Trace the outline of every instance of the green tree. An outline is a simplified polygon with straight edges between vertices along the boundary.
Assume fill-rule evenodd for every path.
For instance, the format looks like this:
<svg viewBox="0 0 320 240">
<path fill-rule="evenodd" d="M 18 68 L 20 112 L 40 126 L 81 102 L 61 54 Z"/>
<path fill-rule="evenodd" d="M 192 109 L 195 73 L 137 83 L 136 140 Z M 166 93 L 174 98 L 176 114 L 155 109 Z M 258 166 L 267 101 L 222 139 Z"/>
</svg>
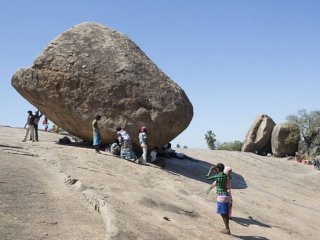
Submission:
<svg viewBox="0 0 320 240">
<path fill-rule="evenodd" d="M 307 151 L 308 155 L 310 154 L 310 150 L 315 146 L 319 145 L 320 137 L 320 111 L 312 111 L 309 113 L 304 109 L 297 111 L 299 112 L 295 115 L 291 115 L 287 116 L 287 119 L 288 123 L 299 128 L 300 136 L 290 135 L 289 135 L 287 140 L 290 141 L 292 137 L 293 141 L 294 140 L 298 137 L 300 138 L 300 144 L 302 147 L 302 149 Z"/>
<path fill-rule="evenodd" d="M 177 143 L 176 148 L 180 148 L 180 144 L 178 144 Z"/>
<path fill-rule="evenodd" d="M 216 135 L 211 131 L 213 130 L 209 130 L 205 135 L 205 139 L 207 143 L 209 149 L 212 150 L 216 147 L 215 146 L 216 138 L 215 140 Z"/>
<path fill-rule="evenodd" d="M 217 148 L 219 150 L 236 151 L 241 151 L 242 143 L 241 141 L 235 141 L 233 142 L 225 142 L 219 145 Z"/>
</svg>

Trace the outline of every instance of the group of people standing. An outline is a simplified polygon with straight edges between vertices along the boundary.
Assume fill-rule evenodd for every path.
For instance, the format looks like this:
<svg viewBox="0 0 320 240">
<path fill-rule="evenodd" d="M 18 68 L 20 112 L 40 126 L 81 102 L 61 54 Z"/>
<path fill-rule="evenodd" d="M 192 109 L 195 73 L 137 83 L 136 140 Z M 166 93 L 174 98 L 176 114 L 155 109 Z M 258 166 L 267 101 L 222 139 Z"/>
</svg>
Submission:
<svg viewBox="0 0 320 240">
<path fill-rule="evenodd" d="M 142 156 L 138 159 L 135 153 L 132 149 L 132 141 L 130 135 L 124 130 L 120 127 L 117 127 L 116 130 L 117 139 L 111 145 L 109 150 L 112 154 L 116 155 L 120 154 L 121 158 L 134 161 L 138 160 L 139 163 L 145 165 L 147 161 L 147 153 L 148 149 L 147 144 L 147 128 L 143 125 L 139 131 L 138 137 L 142 150 Z M 100 153 L 101 135 L 99 128 L 98 122 L 101 120 L 101 116 L 98 114 L 92 122 L 93 136 L 93 144 L 96 153 Z"/>
<path fill-rule="evenodd" d="M 34 115 L 30 109 L 27 113 L 28 113 L 28 115 L 26 123 L 24 127 L 26 130 L 25 136 L 23 140 L 21 141 L 26 142 L 30 133 L 30 141 L 37 142 L 39 141 L 38 132 L 38 124 L 40 120 L 43 115 L 43 113 L 41 113 L 37 110 Z M 43 124 L 45 127 L 45 131 L 47 131 L 48 127 L 48 119 L 45 117 L 44 116 Z"/>
</svg>

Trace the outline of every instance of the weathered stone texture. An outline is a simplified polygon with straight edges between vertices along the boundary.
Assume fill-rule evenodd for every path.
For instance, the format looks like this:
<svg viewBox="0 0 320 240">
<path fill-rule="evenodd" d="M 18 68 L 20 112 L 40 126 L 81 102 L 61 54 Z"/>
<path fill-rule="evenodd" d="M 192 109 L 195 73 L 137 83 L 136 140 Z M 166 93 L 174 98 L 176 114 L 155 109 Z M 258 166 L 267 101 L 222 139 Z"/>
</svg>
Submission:
<svg viewBox="0 0 320 240">
<path fill-rule="evenodd" d="M 18 70 L 12 78 L 12 84 L 20 94 L 47 116 L 52 121 L 70 133 L 86 141 L 92 140 L 92 131 L 91 122 L 97 114 L 103 115 L 100 123 L 103 143 L 111 143 L 115 138 L 115 128 L 120 125 L 131 135 L 134 145 L 138 147 L 138 129 L 143 125 L 147 126 L 149 135 L 149 146 L 160 146 L 170 141 L 182 132 L 189 124 L 193 116 L 193 108 L 191 103 L 183 90 L 159 69 L 143 52 L 139 47 L 123 34 L 96 23 L 82 23 L 63 33 L 50 43 L 43 53 L 35 60 L 32 67 Z"/>
<path fill-rule="evenodd" d="M 270 153 L 271 151 L 271 136 L 273 129 L 275 125 L 274 121 L 268 116 L 264 114 L 257 117 L 248 131 L 244 141 L 242 147 L 241 151 L 246 152 L 256 152 L 259 154 L 266 153 Z"/>
<path fill-rule="evenodd" d="M 294 156 L 298 149 L 299 142 L 298 138 L 296 142 L 290 142 L 286 141 L 287 137 L 289 136 L 292 131 L 296 131 L 295 135 L 299 135 L 299 129 L 288 124 L 277 124 L 274 128 L 272 132 L 272 136 L 271 140 L 272 146 L 272 151 L 274 156 L 279 157 L 290 156 Z"/>
</svg>

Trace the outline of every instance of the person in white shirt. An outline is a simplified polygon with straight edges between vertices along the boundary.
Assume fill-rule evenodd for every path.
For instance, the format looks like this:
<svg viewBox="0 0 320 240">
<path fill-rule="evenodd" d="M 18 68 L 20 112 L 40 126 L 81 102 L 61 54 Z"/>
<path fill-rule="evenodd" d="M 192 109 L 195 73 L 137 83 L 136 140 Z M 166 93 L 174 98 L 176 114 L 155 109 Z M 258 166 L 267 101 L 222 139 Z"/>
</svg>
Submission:
<svg viewBox="0 0 320 240">
<path fill-rule="evenodd" d="M 143 128 L 142 126 L 139 132 L 139 140 L 141 147 L 143 151 L 141 158 L 139 159 L 139 163 L 140 163 L 144 165 L 146 164 L 147 160 L 147 145 L 146 140 L 147 142 L 147 136 L 146 131 L 147 133 L 147 129 L 144 125 Z"/>
</svg>

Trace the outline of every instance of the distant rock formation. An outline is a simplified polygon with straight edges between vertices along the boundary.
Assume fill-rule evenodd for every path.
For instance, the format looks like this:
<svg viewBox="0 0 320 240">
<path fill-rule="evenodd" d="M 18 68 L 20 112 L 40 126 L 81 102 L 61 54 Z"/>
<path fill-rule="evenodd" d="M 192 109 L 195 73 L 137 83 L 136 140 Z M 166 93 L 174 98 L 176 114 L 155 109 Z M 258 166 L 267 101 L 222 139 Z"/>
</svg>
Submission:
<svg viewBox="0 0 320 240">
<path fill-rule="evenodd" d="M 286 140 L 290 133 L 295 132 L 295 135 L 299 136 L 299 128 L 291 126 L 292 125 L 286 124 L 278 124 L 273 128 L 271 141 L 272 147 L 272 151 L 274 156 L 277 157 L 294 156 L 298 149 L 299 141 L 299 139 L 296 139 L 296 141 L 288 143 Z"/>
<path fill-rule="evenodd" d="M 148 128 L 150 146 L 160 146 L 170 141 L 186 129 L 193 117 L 193 108 L 191 103 L 183 90 L 167 76 L 145 55 L 143 51 L 126 36 L 97 23 L 82 23 L 63 33 L 53 40 L 41 55 L 36 58 L 32 67 L 18 70 L 12 78 L 12 84 L 20 94 L 47 116 L 51 120 L 60 127 L 79 138 L 88 141 L 92 141 L 92 131 L 91 122 L 98 113 L 102 116 L 100 123 L 103 143 L 111 143 L 116 137 L 115 130 L 117 126 L 121 126 L 131 135 L 134 146 L 138 146 L 138 130 L 142 125 Z"/>
<path fill-rule="evenodd" d="M 242 147 L 241 151 L 246 152 L 251 152 L 260 154 L 267 153 L 271 153 L 271 137 L 274 126 L 276 125 L 272 119 L 267 115 L 259 115 L 254 121 L 254 122 L 248 131 L 244 141 Z"/>
</svg>

